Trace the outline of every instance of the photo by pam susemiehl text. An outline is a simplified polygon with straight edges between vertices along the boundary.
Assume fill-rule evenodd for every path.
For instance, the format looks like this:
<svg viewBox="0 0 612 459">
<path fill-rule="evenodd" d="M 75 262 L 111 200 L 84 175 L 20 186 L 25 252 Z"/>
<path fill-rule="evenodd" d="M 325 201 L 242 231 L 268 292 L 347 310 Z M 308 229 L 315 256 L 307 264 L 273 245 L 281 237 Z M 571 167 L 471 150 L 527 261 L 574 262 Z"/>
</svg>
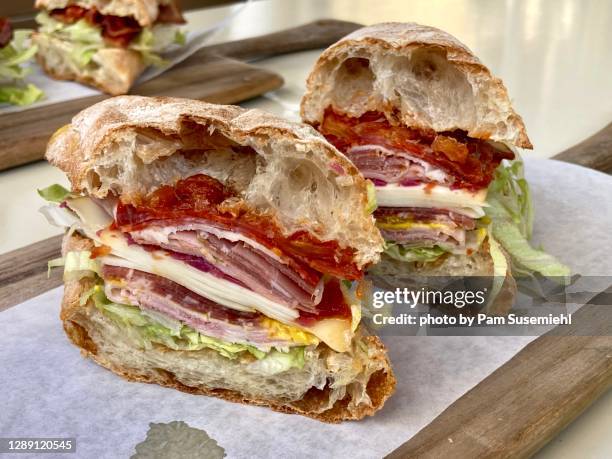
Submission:
<svg viewBox="0 0 612 459">
<path fill-rule="evenodd" d="M 492 307 L 487 297 L 488 288 L 468 289 L 429 290 L 425 288 L 412 289 L 405 287 L 392 290 L 375 290 L 372 295 L 371 307 L 363 314 L 367 324 L 378 333 L 384 335 L 446 334 L 467 335 L 538 335 L 558 326 L 572 326 L 572 312 L 564 302 L 530 301 L 523 301 L 519 304 L 509 304 L 506 308 Z"/>
</svg>

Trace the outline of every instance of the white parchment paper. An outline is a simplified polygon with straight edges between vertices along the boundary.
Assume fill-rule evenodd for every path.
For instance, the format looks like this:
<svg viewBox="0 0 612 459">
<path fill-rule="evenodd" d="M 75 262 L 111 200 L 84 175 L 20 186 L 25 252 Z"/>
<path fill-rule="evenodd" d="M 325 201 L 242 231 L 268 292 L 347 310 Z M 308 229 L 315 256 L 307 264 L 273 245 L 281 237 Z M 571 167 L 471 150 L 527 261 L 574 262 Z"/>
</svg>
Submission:
<svg viewBox="0 0 612 459">
<path fill-rule="evenodd" d="M 149 423 L 183 420 L 193 427 L 203 429 L 224 448 L 230 458 L 309 458 L 332 457 L 370 458 L 380 457 L 392 451 L 429 423 L 451 403 L 509 359 L 535 337 L 434 337 L 412 336 L 385 338 L 398 382 L 396 393 L 375 417 L 358 422 L 328 425 L 298 416 L 278 414 L 263 408 L 244 406 L 205 397 L 193 396 L 157 386 L 127 382 L 80 356 L 79 351 L 67 341 L 58 318 L 61 289 L 56 289 L 0 314 L 0 436 L 55 437 L 77 437 L 77 458 L 104 458 L 129 457 L 134 451 L 134 446 L 145 438 Z M 532 185 L 537 213 L 535 237 L 546 249 L 583 274 L 611 275 L 612 221 L 612 179 L 608 176 L 583 168 L 549 160 L 527 161 L 527 173 Z"/>
</svg>

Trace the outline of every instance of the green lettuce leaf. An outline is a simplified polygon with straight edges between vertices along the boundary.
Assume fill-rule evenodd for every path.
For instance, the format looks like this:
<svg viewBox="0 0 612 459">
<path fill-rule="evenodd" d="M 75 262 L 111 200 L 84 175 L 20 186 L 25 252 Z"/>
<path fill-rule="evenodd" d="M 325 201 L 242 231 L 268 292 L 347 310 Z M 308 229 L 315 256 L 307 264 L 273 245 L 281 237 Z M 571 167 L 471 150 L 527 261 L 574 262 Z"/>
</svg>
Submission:
<svg viewBox="0 0 612 459">
<path fill-rule="evenodd" d="M 376 194 L 375 185 L 370 180 L 366 180 L 367 190 L 367 199 L 368 199 L 366 207 L 366 214 L 370 214 L 374 212 L 377 207 Z"/>
<path fill-rule="evenodd" d="M 93 277 L 100 273 L 100 267 L 98 261 L 91 258 L 91 251 L 69 251 L 65 257 L 56 258 L 48 261 L 48 278 L 52 268 L 59 267 L 64 267 L 64 280 L 76 280 L 85 277 Z"/>
<path fill-rule="evenodd" d="M 26 42 L 30 34 L 29 30 L 15 30 L 13 40 L 6 46 L 0 50 L 0 78 L 15 80 L 23 79 L 31 70 L 20 65 L 28 61 L 37 53 L 37 46 L 29 46 Z"/>
<path fill-rule="evenodd" d="M 64 273 L 64 280 L 72 280 L 79 279 L 83 277 L 92 277 L 100 273 L 100 265 L 96 259 L 91 258 L 91 251 L 69 251 L 63 259 Z"/>
<path fill-rule="evenodd" d="M 10 84 L 0 86 L 0 103 L 6 103 L 23 106 L 31 104 L 42 98 L 43 92 L 38 88 L 30 83 L 26 85 L 20 82 L 30 73 L 30 69 L 21 65 L 33 58 L 37 51 L 37 47 L 26 43 L 31 31 L 25 30 L 15 30 L 13 40 L 6 46 L 0 49 L 0 81 L 7 82 Z"/>
<path fill-rule="evenodd" d="M 102 284 L 98 284 L 89 291 L 83 294 L 79 301 L 84 305 L 89 299 L 93 300 L 97 308 L 117 323 L 125 327 L 128 332 L 145 348 L 150 348 L 153 343 L 158 343 L 175 350 L 192 351 L 206 349 L 210 349 L 229 359 L 236 359 L 246 351 L 259 360 L 266 359 L 271 356 L 271 360 L 262 367 L 269 370 L 278 369 L 283 365 L 286 369 L 299 365 L 303 366 L 303 346 L 301 353 L 293 347 L 288 353 L 273 350 L 267 353 L 249 345 L 236 343 L 231 343 L 203 335 L 190 327 L 181 323 L 154 313 L 148 313 L 135 306 L 120 304 L 112 302 L 105 296 Z"/>
<path fill-rule="evenodd" d="M 496 207 L 490 213 L 498 215 L 502 211 L 517 227 L 523 236 L 528 239 L 531 238 L 533 226 L 534 214 L 530 191 L 528 183 L 524 177 L 524 166 L 522 160 L 518 159 L 511 162 L 507 162 L 503 163 L 496 169 L 494 178 L 489 187 L 487 196 L 490 198 L 486 201 Z"/>
<path fill-rule="evenodd" d="M 170 25 L 157 25 L 150 28 L 145 28 L 139 35 L 130 45 L 129 48 L 140 52 L 146 65 L 163 66 L 168 65 L 168 62 L 162 58 L 159 54 L 164 52 L 168 48 L 173 45 L 178 45 L 183 46 L 186 42 L 186 38 L 185 34 L 174 26 Z"/>
<path fill-rule="evenodd" d="M 555 258 L 542 250 L 535 249 L 528 243 L 532 233 L 534 215 L 529 186 L 523 175 L 523 162 L 519 159 L 508 164 L 502 163 L 495 172 L 495 177 L 489 188 L 487 201 L 489 206 L 485 208 L 487 214 L 491 219 L 492 233 L 495 238 L 512 258 L 513 273 L 522 274 L 528 274 L 536 272 L 548 277 L 566 277 L 570 275 L 570 269 Z"/>
<path fill-rule="evenodd" d="M 304 347 L 295 347 L 286 352 L 280 352 L 276 350 L 273 350 L 266 354 L 264 358 L 250 364 L 248 368 L 250 372 L 254 372 L 266 376 L 270 376 L 287 371 L 293 368 L 302 369 L 305 362 L 304 351 Z"/>
<path fill-rule="evenodd" d="M 94 45 L 101 47 L 104 47 L 104 41 L 99 28 L 88 23 L 84 18 L 72 24 L 66 25 L 63 24 L 60 31 L 64 38 L 71 42 Z"/>
<path fill-rule="evenodd" d="M 15 105 L 24 106 L 32 104 L 42 98 L 44 94 L 41 90 L 32 84 L 29 84 L 25 86 L 6 86 L 0 87 L 0 103 L 7 103 Z"/>
<path fill-rule="evenodd" d="M 59 31 L 65 27 L 65 24 L 52 18 L 46 11 L 41 11 L 36 15 L 35 20 L 39 26 L 38 31 L 43 33 L 50 34 Z"/>
<path fill-rule="evenodd" d="M 59 37 L 70 42 L 72 46 L 71 57 L 73 61 L 78 67 L 83 68 L 90 64 L 95 54 L 101 49 L 107 47 L 103 38 L 99 27 L 90 25 L 86 20 L 82 19 L 73 24 L 68 25 L 54 19 L 45 12 L 41 12 L 37 15 L 36 19 L 40 26 L 40 32 Z M 140 53 L 146 65 L 163 66 L 169 64 L 159 55 L 172 45 L 184 45 L 186 41 L 185 34 L 173 25 L 158 24 L 152 27 L 143 28 L 140 34 L 129 44 L 128 48 Z"/>
<path fill-rule="evenodd" d="M 490 289 L 488 304 L 491 304 L 495 299 L 501 290 L 506 278 L 508 267 L 508 263 L 506 257 L 494 237 L 489 237 L 490 253 L 493 263 L 493 282 Z"/>
<path fill-rule="evenodd" d="M 38 189 L 37 191 L 40 196 L 47 201 L 52 202 L 60 203 L 62 202 L 71 195 L 70 191 L 58 184 L 54 184 L 42 189 Z"/>
<path fill-rule="evenodd" d="M 406 262 L 427 262 L 435 260 L 440 256 L 445 253 L 445 250 L 437 246 L 429 247 L 408 247 L 398 244 L 387 242 L 384 252 L 393 259 Z"/>
</svg>

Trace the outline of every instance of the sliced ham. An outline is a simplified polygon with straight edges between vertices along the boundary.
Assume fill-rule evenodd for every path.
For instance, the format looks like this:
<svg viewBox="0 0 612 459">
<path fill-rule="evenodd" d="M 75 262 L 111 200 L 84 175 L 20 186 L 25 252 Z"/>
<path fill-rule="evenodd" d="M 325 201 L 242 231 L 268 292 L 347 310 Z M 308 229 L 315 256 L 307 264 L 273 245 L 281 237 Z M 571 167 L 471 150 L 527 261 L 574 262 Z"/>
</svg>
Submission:
<svg viewBox="0 0 612 459">
<path fill-rule="evenodd" d="M 345 153 L 366 178 L 373 180 L 376 185 L 396 184 L 410 186 L 422 183 L 435 183 L 450 187 L 453 183 L 453 178 L 442 170 L 403 150 L 389 148 L 377 145 L 361 145 L 350 147 Z"/>
<path fill-rule="evenodd" d="M 383 208 L 376 209 L 375 216 L 383 237 L 388 241 L 410 247 L 418 247 L 438 245 L 454 253 L 463 253 L 472 246 L 475 240 L 476 221 L 464 215 L 444 209 L 430 208 Z M 414 223 L 414 226 L 405 228 L 389 228 L 395 224 L 400 224 L 404 222 Z"/>
<path fill-rule="evenodd" d="M 185 324 L 206 336 L 230 342 L 253 345 L 263 350 L 268 350 L 272 347 L 290 346 L 295 344 L 290 341 L 269 338 L 269 332 L 262 324 L 263 316 L 259 313 L 242 312 L 225 308 L 165 278 L 137 270 L 105 265 L 102 269 L 102 276 L 105 281 L 105 295 L 113 302 L 137 306 L 146 311 L 151 311 Z"/>
<path fill-rule="evenodd" d="M 321 123 L 317 128 L 328 140 L 342 152 L 346 154 L 356 146 L 375 146 L 383 147 L 390 151 L 404 151 L 412 157 L 419 158 L 436 169 L 443 171 L 452 179 L 452 187 L 473 190 L 479 190 L 487 187 L 493 178 L 494 172 L 503 159 L 514 159 L 514 153 L 503 145 L 467 136 L 466 132 L 458 130 L 439 133 L 408 128 L 388 121 L 384 114 L 376 112 L 366 112 L 359 119 L 337 113 L 328 106 Z"/>
<path fill-rule="evenodd" d="M 445 246 L 452 246 L 460 249 L 465 246 L 465 231 L 460 229 L 450 232 L 438 229 L 432 229 L 388 230 L 382 229 L 381 233 L 385 240 L 408 246 L 438 245 Z"/>
<path fill-rule="evenodd" d="M 131 232 L 131 237 L 138 244 L 155 245 L 171 251 L 202 259 L 229 278 L 250 289 L 273 300 L 307 312 L 315 312 L 323 291 L 322 275 L 308 268 L 310 272 L 306 280 L 289 264 L 273 252 L 260 249 L 258 244 L 249 245 L 243 240 L 237 240 L 236 235 L 229 235 L 233 240 L 217 237 L 224 232 L 214 234 L 207 231 L 208 225 L 188 225 L 184 227 L 159 228 L 151 227 L 144 230 Z"/>
<path fill-rule="evenodd" d="M 476 225 L 476 220 L 465 215 L 445 209 L 436 208 L 414 207 L 381 207 L 376 210 L 374 214 L 375 218 L 383 220 L 390 217 L 394 217 L 403 220 L 409 220 L 417 222 L 433 222 L 450 224 L 469 230 L 475 229 Z"/>
</svg>

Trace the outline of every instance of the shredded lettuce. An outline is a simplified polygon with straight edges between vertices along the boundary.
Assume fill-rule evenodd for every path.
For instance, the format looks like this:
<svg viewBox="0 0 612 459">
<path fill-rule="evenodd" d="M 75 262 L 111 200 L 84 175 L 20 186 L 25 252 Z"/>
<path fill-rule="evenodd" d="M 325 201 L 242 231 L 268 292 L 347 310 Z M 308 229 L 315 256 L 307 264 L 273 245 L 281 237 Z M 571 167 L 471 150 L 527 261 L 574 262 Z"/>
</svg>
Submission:
<svg viewBox="0 0 612 459">
<path fill-rule="evenodd" d="M 37 46 L 28 46 L 27 40 L 31 31 L 25 30 L 15 30 L 13 40 L 6 46 L 0 49 L 0 77 L 7 79 L 23 79 L 31 70 L 20 66 L 29 60 L 37 53 Z"/>
<path fill-rule="evenodd" d="M 0 87 L 0 103 L 7 103 L 22 106 L 30 105 L 42 98 L 44 94 L 39 88 L 32 84 L 28 84 L 25 86 L 8 86 Z"/>
<path fill-rule="evenodd" d="M 145 28 L 134 41 L 130 44 L 130 48 L 140 52 L 146 65 L 163 66 L 169 64 L 159 54 L 164 52 L 168 48 L 173 45 L 178 45 L 183 46 L 186 42 L 186 38 L 185 34 L 174 26 L 168 25 L 157 25 L 150 28 Z"/>
<path fill-rule="evenodd" d="M 0 87 L 0 103 L 6 103 L 23 106 L 32 104 L 43 97 L 43 92 L 38 88 L 31 84 L 21 84 L 19 80 L 23 80 L 30 72 L 30 69 L 21 65 L 33 58 L 37 51 L 37 47 L 26 43 L 31 31 L 25 30 L 15 30 L 13 40 L 7 45 L 0 49 L 0 79 L 3 83 Z"/>
<path fill-rule="evenodd" d="M 127 333 L 131 335 L 146 349 L 150 348 L 154 342 L 175 350 L 190 351 L 210 349 L 229 359 L 235 359 L 247 352 L 255 357 L 262 365 L 253 367 L 256 371 L 268 374 L 275 374 L 293 367 L 302 368 L 304 364 L 304 346 L 290 348 L 288 352 L 282 352 L 274 349 L 269 352 L 262 351 L 253 346 L 236 343 L 231 343 L 203 335 L 190 327 L 179 322 L 166 318 L 162 320 L 154 313 L 145 312 L 135 306 L 111 302 L 106 296 L 102 285 L 98 284 L 83 294 L 80 299 L 81 304 L 85 304 L 89 299 L 93 300 L 96 307 L 108 317 L 125 328 Z"/>
<path fill-rule="evenodd" d="M 65 259 L 62 257 L 57 257 L 59 258 L 52 259 L 47 262 L 47 266 L 48 268 L 47 272 L 47 276 L 49 279 L 51 272 L 52 269 L 58 267 L 63 267 L 65 264 Z"/>
<path fill-rule="evenodd" d="M 369 180 L 366 181 L 367 189 L 367 197 L 366 214 L 368 215 L 372 213 L 376 210 L 377 206 L 376 195 L 375 185 Z"/>
<path fill-rule="evenodd" d="M 76 273 L 91 273 L 88 275 L 99 274 L 100 270 L 99 264 L 96 260 L 91 258 L 91 251 L 69 251 L 64 258 L 64 276 Z"/>
<path fill-rule="evenodd" d="M 370 286 L 368 281 L 357 281 L 341 280 L 340 287 L 342 293 L 351 310 L 351 329 L 354 333 L 360 324 L 362 315 L 361 311 L 362 303 L 361 299 L 363 296 L 363 290 L 369 288 Z"/>
<path fill-rule="evenodd" d="M 444 249 L 438 246 L 428 247 L 407 247 L 403 245 L 394 243 L 386 242 L 385 251 L 384 251 L 387 255 L 396 260 L 406 262 L 427 262 L 435 260 L 446 252 Z"/>
<path fill-rule="evenodd" d="M 98 261 L 91 258 L 91 251 L 70 251 L 63 257 L 49 260 L 47 264 L 48 268 L 48 276 L 52 268 L 63 266 L 64 268 L 64 280 L 71 279 L 69 280 L 79 279 L 85 277 L 93 277 L 100 272 L 100 267 Z"/>
<path fill-rule="evenodd" d="M 249 364 L 247 368 L 249 372 L 259 374 L 263 376 L 271 376 L 295 368 L 302 369 L 305 363 L 304 352 L 304 347 L 295 347 L 288 350 L 290 352 L 280 352 L 276 350 L 270 351 L 264 358 Z"/>
<path fill-rule="evenodd" d="M 493 262 L 493 282 L 490 291 L 488 304 L 491 304 L 495 299 L 501 290 L 505 281 L 508 269 L 508 262 L 498 243 L 494 237 L 489 237 L 490 254 Z"/>
<path fill-rule="evenodd" d="M 71 43 L 71 57 L 74 63 L 80 68 L 84 68 L 90 64 L 95 54 L 101 49 L 107 47 L 99 27 L 89 24 L 84 18 L 73 24 L 66 24 L 56 20 L 43 11 L 36 16 L 36 21 L 40 24 L 39 31 L 46 34 L 56 36 Z M 152 27 L 143 28 L 140 34 L 129 44 L 128 48 L 140 53 L 146 65 L 164 66 L 168 63 L 159 55 L 173 45 L 183 46 L 187 40 L 185 34 L 173 25 L 158 24 Z"/>
<path fill-rule="evenodd" d="M 44 199 L 49 202 L 61 203 L 62 202 L 71 195 L 70 191 L 58 184 L 54 184 L 42 189 L 37 190 L 38 194 Z"/>
<path fill-rule="evenodd" d="M 486 211 L 487 215 L 491 218 L 492 234 L 511 257 L 513 266 L 512 271 L 516 274 L 531 274 L 535 272 L 548 277 L 568 277 L 571 269 L 543 250 L 534 249 L 528 242 L 532 235 L 534 213 L 528 184 L 523 175 L 523 162 L 519 159 L 510 163 L 503 163 L 497 168 L 494 179 L 489 187 Z"/>
</svg>

